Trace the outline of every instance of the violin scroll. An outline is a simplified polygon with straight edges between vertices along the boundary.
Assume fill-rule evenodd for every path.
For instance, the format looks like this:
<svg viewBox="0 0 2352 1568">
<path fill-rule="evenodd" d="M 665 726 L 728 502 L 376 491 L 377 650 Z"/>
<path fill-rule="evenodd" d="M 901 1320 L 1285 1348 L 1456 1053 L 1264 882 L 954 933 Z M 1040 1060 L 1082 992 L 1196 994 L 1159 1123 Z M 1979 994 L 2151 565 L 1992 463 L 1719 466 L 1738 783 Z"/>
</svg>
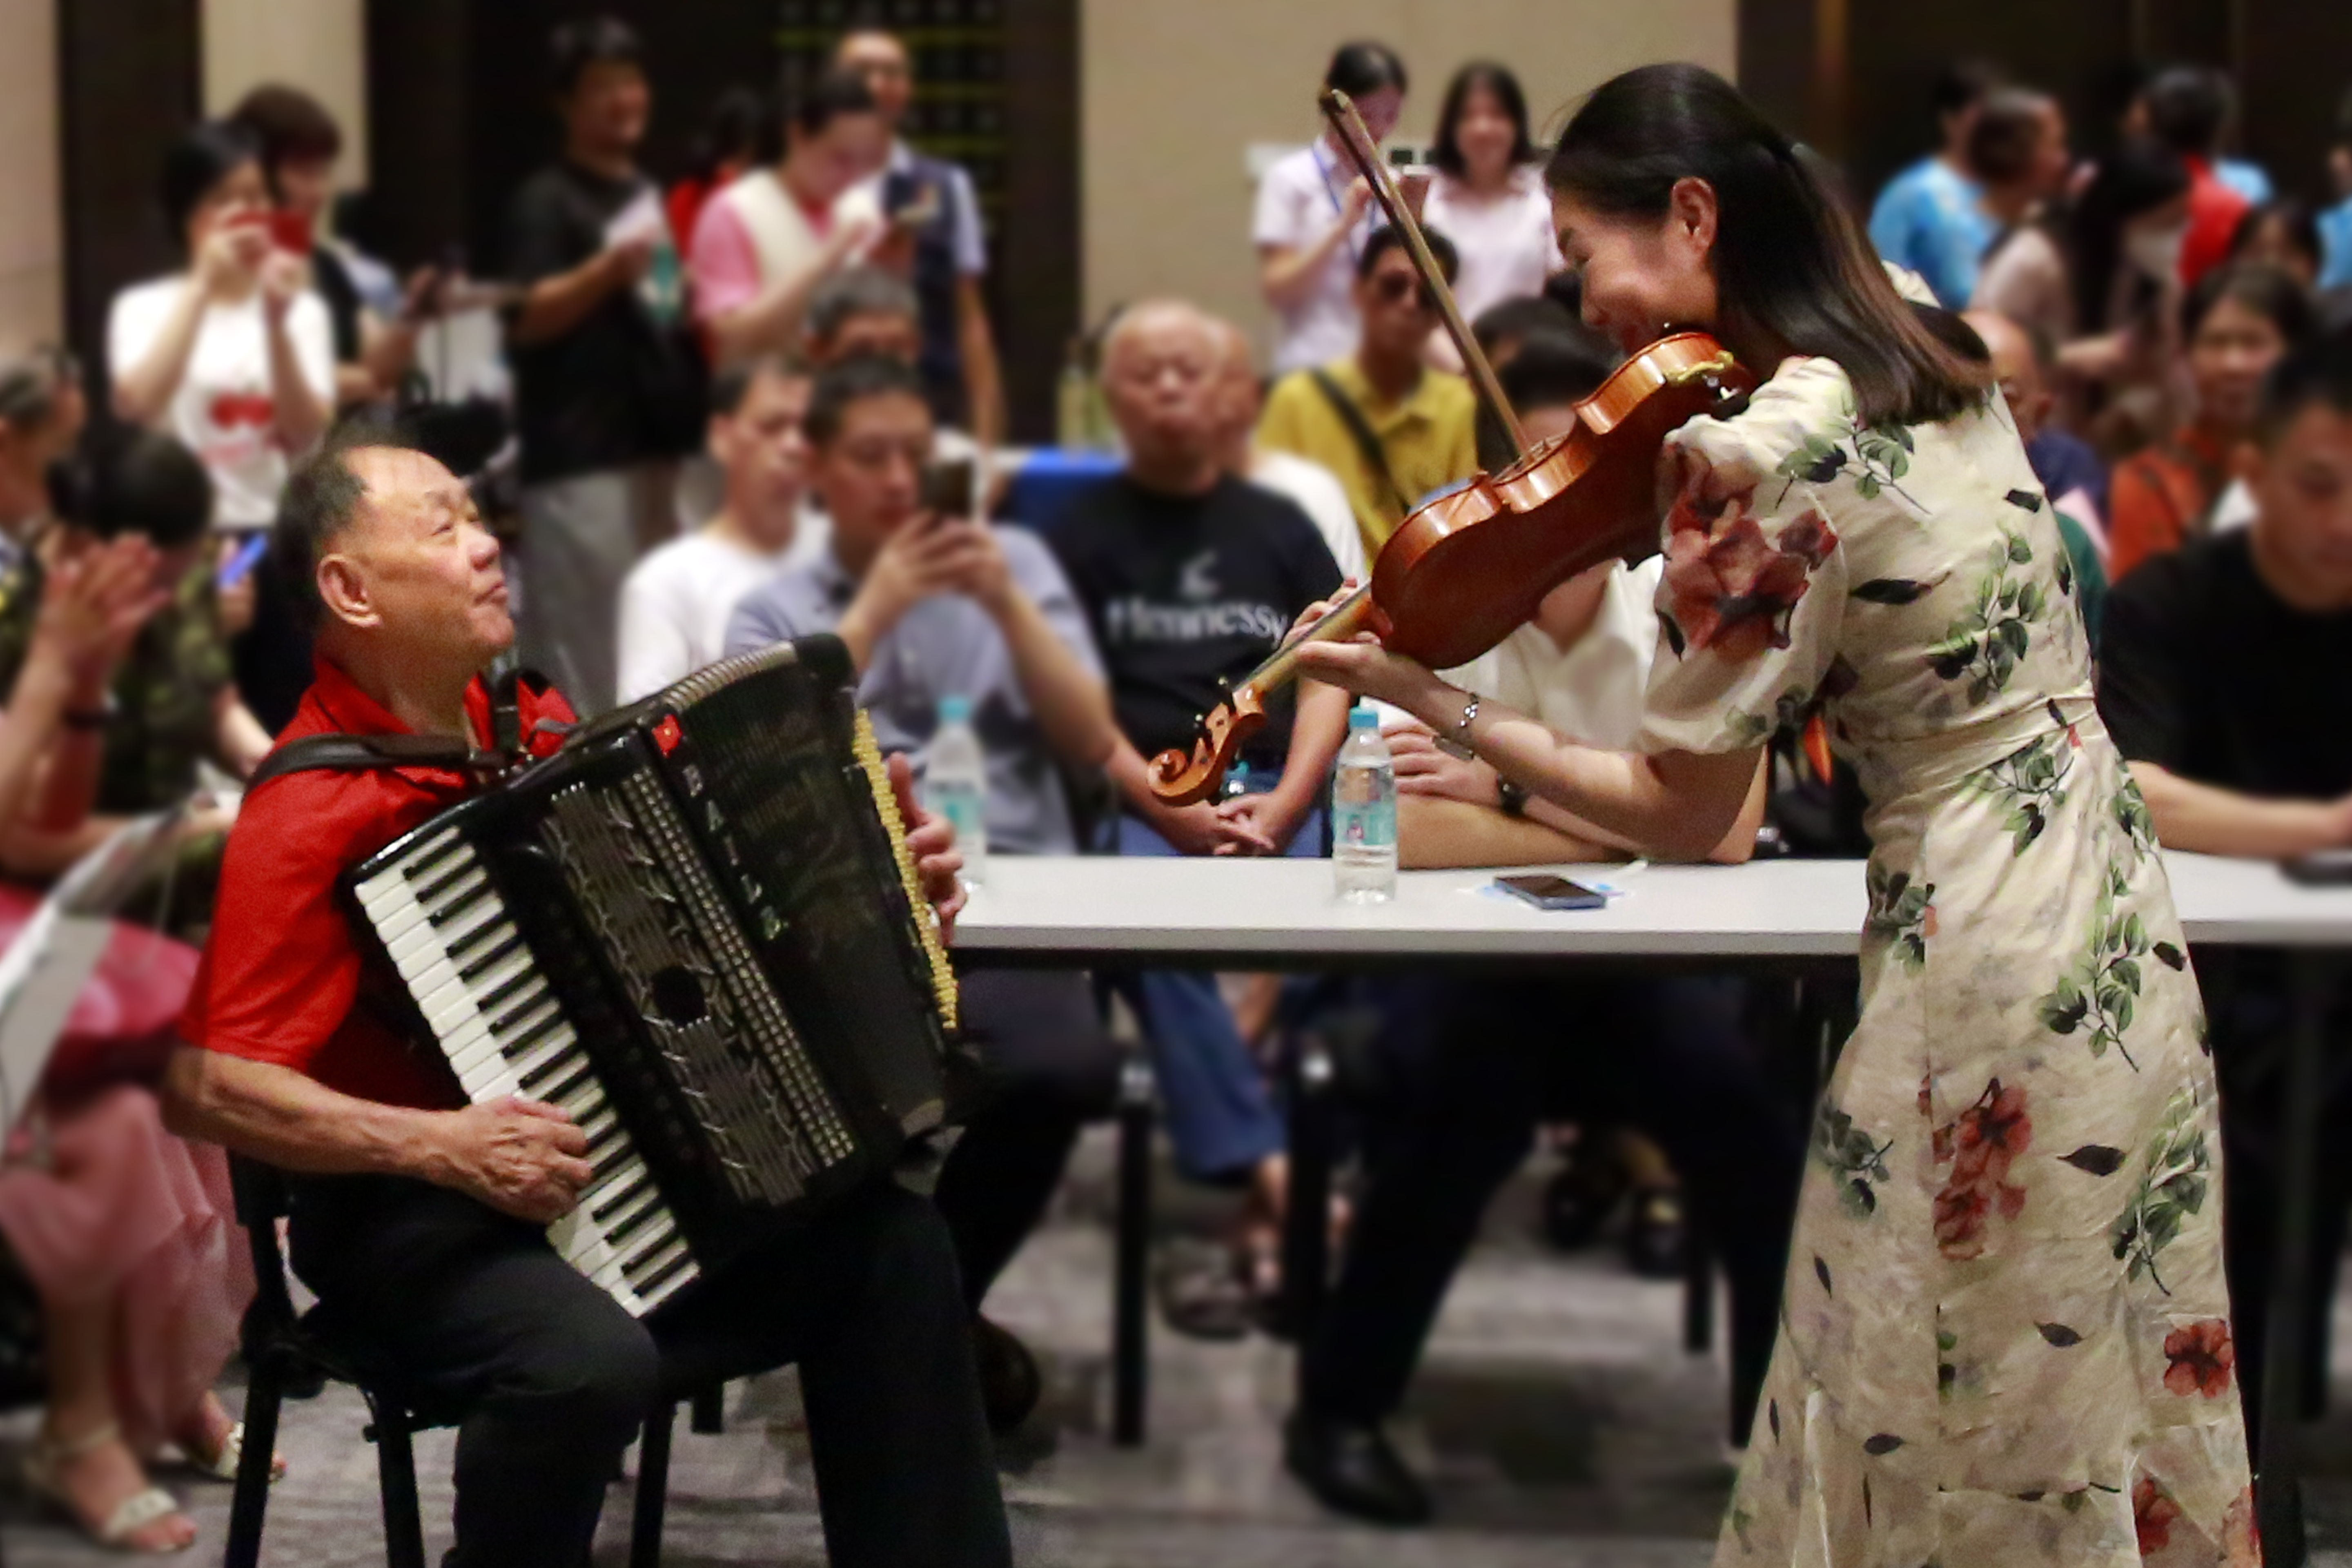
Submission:
<svg viewBox="0 0 2352 1568">
<path fill-rule="evenodd" d="M 1148 764 L 1148 778 L 1155 795 L 1169 805 L 1181 807 L 1199 803 L 1213 795 L 1236 758 L 1242 744 L 1265 722 L 1265 710 L 1253 683 L 1244 683 L 1202 718 L 1190 752 L 1171 748 L 1162 752 Z"/>
</svg>

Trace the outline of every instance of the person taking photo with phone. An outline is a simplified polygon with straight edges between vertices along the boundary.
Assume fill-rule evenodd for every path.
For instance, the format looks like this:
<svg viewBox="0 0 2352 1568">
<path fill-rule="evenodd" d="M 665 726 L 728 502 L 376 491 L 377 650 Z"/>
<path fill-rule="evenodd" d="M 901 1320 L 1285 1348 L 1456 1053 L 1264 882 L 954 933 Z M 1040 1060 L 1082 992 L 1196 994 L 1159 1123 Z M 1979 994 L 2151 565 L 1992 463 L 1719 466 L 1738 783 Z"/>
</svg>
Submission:
<svg viewBox="0 0 2352 1568">
<path fill-rule="evenodd" d="M 1076 852 L 1077 838 L 1066 779 L 1098 773 L 1116 742 L 1109 696 L 1084 613 L 1051 552 L 1027 529 L 995 526 L 969 509 L 973 470 L 965 463 L 935 465 L 925 381 L 915 368 L 889 356 L 845 359 L 818 373 L 804 422 L 810 484 L 832 521 L 829 544 L 742 596 L 727 632 L 729 655 L 825 631 L 841 636 L 860 674 L 858 695 L 886 753 L 901 752 L 924 775 L 945 700 L 966 701 L 986 762 L 985 840 L 990 856 Z M 940 1172 L 936 1198 L 955 1245 L 986 1410 L 998 1431 L 1015 1426 L 1036 1403 L 1044 1383 L 1026 1348 L 980 1313 L 991 1286 L 1044 1213 L 1084 1122 L 1109 1107 L 1118 1063 L 1082 973 L 991 972 L 964 977 L 964 1016 L 996 1091 L 964 1131 Z"/>
<path fill-rule="evenodd" d="M 215 528 L 239 534 L 267 528 L 272 522 L 290 464 L 320 439 L 334 409 L 334 359 L 330 320 L 324 303 L 307 286 L 302 259 L 274 242 L 259 141 L 243 127 L 217 120 L 194 126 L 175 140 L 165 156 L 160 192 L 166 219 L 188 257 L 185 270 L 126 289 L 111 304 L 106 341 L 114 413 L 124 422 L 170 434 L 194 454 L 213 480 Z"/>
<path fill-rule="evenodd" d="M 834 69 L 794 100 L 785 129 L 785 150 L 780 163 L 749 174 L 710 198 L 700 213 L 690 249 L 696 316 L 716 364 L 723 370 L 759 353 L 790 353 L 798 346 L 812 294 L 828 276 L 860 260 L 885 233 L 885 223 L 865 181 L 883 164 L 888 143 L 887 127 L 864 77 Z"/>
</svg>

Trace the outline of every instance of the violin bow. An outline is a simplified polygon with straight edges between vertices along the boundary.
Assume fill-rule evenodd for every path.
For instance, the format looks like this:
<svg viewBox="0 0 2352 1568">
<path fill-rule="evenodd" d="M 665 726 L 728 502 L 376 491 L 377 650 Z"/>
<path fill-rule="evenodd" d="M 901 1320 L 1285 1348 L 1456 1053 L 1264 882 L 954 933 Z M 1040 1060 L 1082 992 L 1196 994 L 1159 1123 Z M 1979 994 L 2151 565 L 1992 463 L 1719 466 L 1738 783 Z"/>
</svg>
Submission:
<svg viewBox="0 0 2352 1568">
<path fill-rule="evenodd" d="M 1423 230 L 1402 194 L 1350 96 L 1339 89 L 1326 89 L 1319 106 L 1391 223 L 1403 237 L 1424 284 L 1436 300 L 1444 323 L 1479 392 L 1496 414 L 1517 458 L 1527 457 L 1530 447 L 1521 422 L 1503 392 L 1494 368 L 1464 320 L 1452 290 L 1428 246 Z"/>
</svg>

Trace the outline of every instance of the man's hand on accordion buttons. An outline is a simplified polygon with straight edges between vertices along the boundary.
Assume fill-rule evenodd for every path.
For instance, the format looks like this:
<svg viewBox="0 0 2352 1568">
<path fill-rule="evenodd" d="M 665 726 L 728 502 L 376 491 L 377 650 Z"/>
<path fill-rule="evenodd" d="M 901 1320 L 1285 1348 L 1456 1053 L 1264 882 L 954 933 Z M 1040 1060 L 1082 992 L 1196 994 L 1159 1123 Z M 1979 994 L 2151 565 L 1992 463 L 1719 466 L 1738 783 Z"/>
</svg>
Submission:
<svg viewBox="0 0 2352 1568">
<path fill-rule="evenodd" d="M 887 774 L 902 817 L 908 829 L 908 840 L 926 898 L 932 904 L 940 922 L 942 941 L 951 939 L 954 921 L 966 903 L 966 892 L 958 877 L 964 862 L 955 845 L 953 826 L 945 817 L 926 812 L 916 799 L 909 763 L 904 753 L 895 753 L 887 760 Z"/>
<path fill-rule="evenodd" d="M 592 1177 L 585 1134 L 557 1107 L 513 1096 L 471 1106 L 449 1114 L 445 1152 L 454 1167 L 448 1184 L 500 1212 L 540 1225 L 551 1224 L 571 1211 Z"/>
</svg>

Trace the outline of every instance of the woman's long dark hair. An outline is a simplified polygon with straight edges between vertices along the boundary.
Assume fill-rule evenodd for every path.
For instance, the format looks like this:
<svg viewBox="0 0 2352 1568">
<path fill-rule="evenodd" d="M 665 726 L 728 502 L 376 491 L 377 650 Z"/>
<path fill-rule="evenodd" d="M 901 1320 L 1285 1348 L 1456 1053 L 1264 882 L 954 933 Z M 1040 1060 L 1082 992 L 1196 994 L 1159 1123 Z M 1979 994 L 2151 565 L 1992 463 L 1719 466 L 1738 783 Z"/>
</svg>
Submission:
<svg viewBox="0 0 2352 1568">
<path fill-rule="evenodd" d="M 1473 92 L 1483 89 L 1490 93 L 1515 127 L 1516 138 L 1509 163 L 1515 167 L 1534 162 L 1538 154 L 1531 136 L 1529 114 L 1523 88 L 1507 66 L 1492 61 L 1474 61 L 1462 67 L 1450 82 L 1441 106 L 1431 159 L 1438 170 L 1457 180 L 1467 176 L 1467 167 L 1458 142 L 1459 125 Z"/>
<path fill-rule="evenodd" d="M 1956 416 L 1982 399 L 1989 374 L 1954 353 L 1922 325 L 1885 273 L 1857 220 L 1822 173 L 1724 79 L 1696 65 L 1667 64 L 1635 68 L 1600 87 L 1571 119 L 1546 171 L 1551 188 L 1608 215 L 1663 220 L 1678 181 L 1697 178 L 1712 187 L 1720 211 L 1713 258 L 1725 336 L 1762 341 L 1836 362 L 1851 380 L 1863 425 L 1933 423 Z"/>
<path fill-rule="evenodd" d="M 2126 225 L 2132 219 L 2172 202 L 2189 190 L 2191 177 L 2178 155 L 2159 143 L 2128 142 L 2103 159 L 2074 205 L 2067 227 L 2067 251 L 2077 331 L 2088 336 L 2103 333 L 2123 323 L 2109 318 L 2124 252 Z M 2134 315 L 2152 302 L 2153 284 L 2137 290 L 2140 297 L 2125 313 Z"/>
</svg>

